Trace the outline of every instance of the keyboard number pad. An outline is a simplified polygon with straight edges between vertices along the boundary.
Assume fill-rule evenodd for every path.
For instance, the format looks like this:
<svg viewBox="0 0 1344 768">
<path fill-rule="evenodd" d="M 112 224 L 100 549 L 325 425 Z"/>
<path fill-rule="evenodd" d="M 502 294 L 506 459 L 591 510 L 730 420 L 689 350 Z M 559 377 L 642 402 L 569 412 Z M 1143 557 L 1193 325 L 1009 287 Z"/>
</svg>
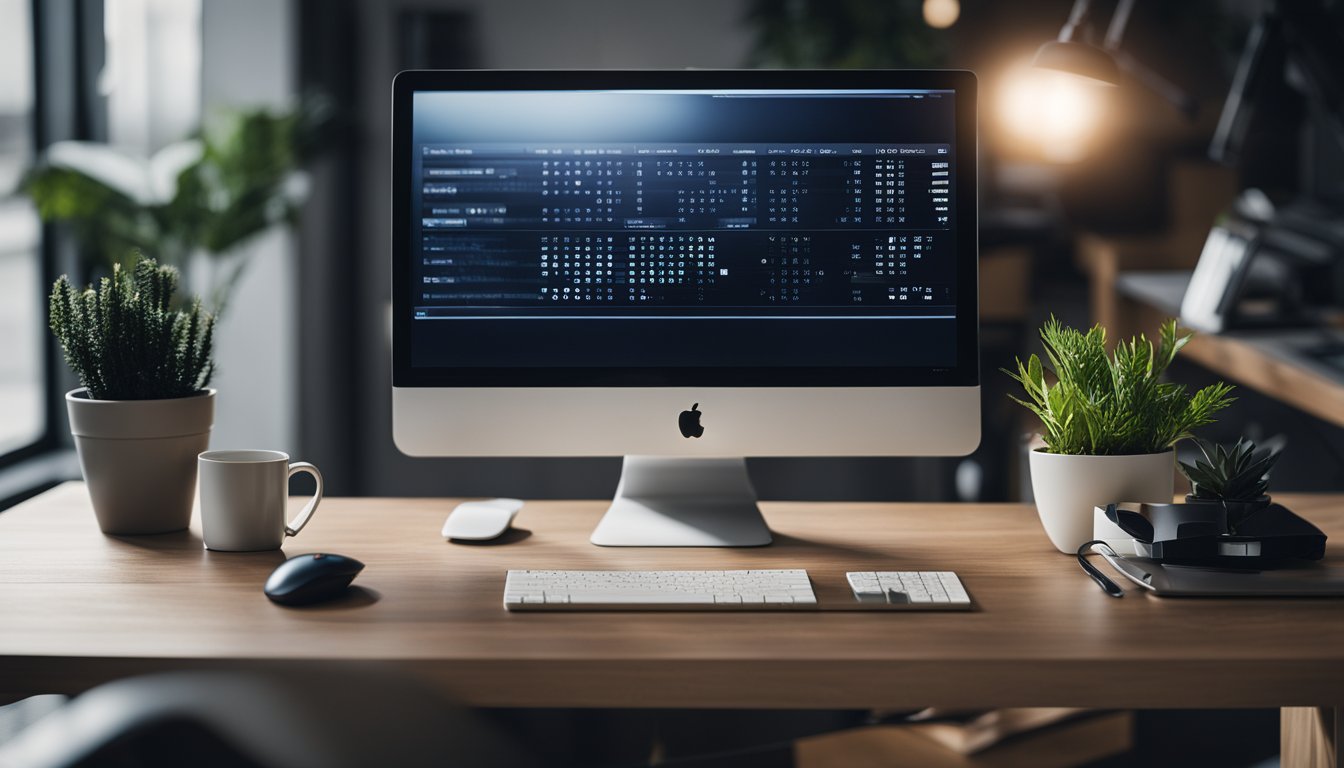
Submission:
<svg viewBox="0 0 1344 768">
<path fill-rule="evenodd" d="M 855 599 L 862 603 L 884 603 L 928 607 L 969 606 L 970 599 L 956 574 L 948 571 L 926 571 L 920 572 L 876 571 L 872 572 L 850 572 L 846 575 Z"/>
</svg>

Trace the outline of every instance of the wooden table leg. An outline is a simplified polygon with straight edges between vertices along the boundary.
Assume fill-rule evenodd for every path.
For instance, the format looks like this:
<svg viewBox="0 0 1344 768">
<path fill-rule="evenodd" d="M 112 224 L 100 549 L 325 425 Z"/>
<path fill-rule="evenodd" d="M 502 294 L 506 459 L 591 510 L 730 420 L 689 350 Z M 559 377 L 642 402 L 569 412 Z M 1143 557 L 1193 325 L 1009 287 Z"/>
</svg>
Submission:
<svg viewBox="0 0 1344 768">
<path fill-rule="evenodd" d="M 1339 749 L 1341 732 L 1344 728 L 1344 707 L 1324 708 L 1300 707 L 1281 708 L 1281 765 L 1285 768 L 1344 768 L 1344 750 Z"/>
</svg>

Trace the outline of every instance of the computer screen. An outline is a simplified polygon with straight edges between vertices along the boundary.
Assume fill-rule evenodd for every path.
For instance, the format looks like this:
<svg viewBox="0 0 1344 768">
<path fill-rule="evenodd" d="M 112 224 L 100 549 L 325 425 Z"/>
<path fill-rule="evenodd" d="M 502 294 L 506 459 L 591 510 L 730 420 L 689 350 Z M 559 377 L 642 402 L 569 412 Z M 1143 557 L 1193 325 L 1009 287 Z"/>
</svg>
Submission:
<svg viewBox="0 0 1344 768">
<path fill-rule="evenodd" d="M 959 144 L 958 101 L 951 83 L 943 87 L 498 88 L 479 83 L 468 89 L 410 89 L 408 151 L 395 159 L 407 199 L 398 226 L 409 257 L 399 269 L 406 327 L 398 374 L 409 383 L 477 385 L 804 385 L 975 384 L 975 343 L 974 241 L 961 217 L 974 218 L 973 183 L 965 184 L 962 166 L 974 167 L 975 144 Z"/>
<path fill-rule="evenodd" d="M 413 456 L 626 456 L 612 506 L 591 537 L 598 545 L 749 546 L 771 541 L 742 457 L 960 455 L 974 450 L 980 436 L 977 319 L 975 78 L 965 71 L 402 72 L 393 84 L 392 162 L 393 438 Z"/>
</svg>

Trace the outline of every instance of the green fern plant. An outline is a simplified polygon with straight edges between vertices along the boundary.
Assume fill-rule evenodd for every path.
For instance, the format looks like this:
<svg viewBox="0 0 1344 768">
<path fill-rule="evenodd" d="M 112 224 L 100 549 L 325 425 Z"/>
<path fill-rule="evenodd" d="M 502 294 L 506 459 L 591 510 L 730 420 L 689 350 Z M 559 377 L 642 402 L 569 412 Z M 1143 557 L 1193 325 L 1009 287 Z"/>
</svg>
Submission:
<svg viewBox="0 0 1344 768">
<path fill-rule="evenodd" d="M 177 398 L 193 395 L 207 387 L 213 372 L 212 351 L 214 319 L 195 298 L 184 310 L 171 307 L 180 273 L 172 266 L 159 266 L 155 260 L 141 257 L 129 271 L 115 263 L 111 277 L 103 278 L 96 290 L 91 286 L 78 291 L 64 274 L 54 284 L 50 298 L 49 323 L 64 352 L 65 360 L 94 400 L 139 400 Z"/>
<path fill-rule="evenodd" d="M 1193 463 L 1179 462 L 1178 468 L 1191 484 L 1191 497 L 1195 499 L 1236 502 L 1256 501 L 1267 495 L 1269 474 L 1280 455 L 1278 451 L 1271 450 L 1257 451 L 1254 441 L 1239 439 L 1234 445 L 1224 446 L 1202 440 L 1194 441 L 1204 457 L 1202 461 L 1197 458 Z"/>
<path fill-rule="evenodd" d="M 1157 347 L 1143 335 L 1118 343 L 1112 356 L 1106 353 L 1106 331 L 1098 324 L 1085 333 L 1065 326 L 1053 317 L 1040 329 L 1047 362 L 1032 354 L 1025 363 L 1018 358 L 1016 371 L 1003 370 L 1024 387 L 1026 399 L 1009 396 L 1040 417 L 1048 453 L 1079 455 L 1126 455 L 1164 452 L 1192 434 L 1192 430 L 1213 422 L 1215 414 L 1232 402 L 1231 386 L 1220 382 L 1189 395 L 1183 385 L 1161 381 L 1161 376 L 1190 336 L 1178 336 L 1175 319 L 1162 324 Z M 1046 372 L 1054 374 L 1055 383 L 1048 382 Z"/>
</svg>

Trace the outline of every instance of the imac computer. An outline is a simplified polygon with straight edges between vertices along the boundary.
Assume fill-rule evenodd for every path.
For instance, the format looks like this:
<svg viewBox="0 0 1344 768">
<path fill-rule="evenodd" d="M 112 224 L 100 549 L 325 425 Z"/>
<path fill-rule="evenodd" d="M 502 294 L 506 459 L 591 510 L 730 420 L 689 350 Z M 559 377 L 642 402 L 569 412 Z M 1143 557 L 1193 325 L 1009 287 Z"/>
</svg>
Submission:
<svg viewBox="0 0 1344 768">
<path fill-rule="evenodd" d="M 743 456 L 962 456 L 978 446 L 980 432 L 977 305 L 976 81 L 971 73 L 949 71 L 408 71 L 394 80 L 392 164 L 393 421 L 396 446 L 412 456 L 625 456 L 616 498 L 591 538 L 595 545 L 748 546 L 770 543 Z"/>
</svg>

